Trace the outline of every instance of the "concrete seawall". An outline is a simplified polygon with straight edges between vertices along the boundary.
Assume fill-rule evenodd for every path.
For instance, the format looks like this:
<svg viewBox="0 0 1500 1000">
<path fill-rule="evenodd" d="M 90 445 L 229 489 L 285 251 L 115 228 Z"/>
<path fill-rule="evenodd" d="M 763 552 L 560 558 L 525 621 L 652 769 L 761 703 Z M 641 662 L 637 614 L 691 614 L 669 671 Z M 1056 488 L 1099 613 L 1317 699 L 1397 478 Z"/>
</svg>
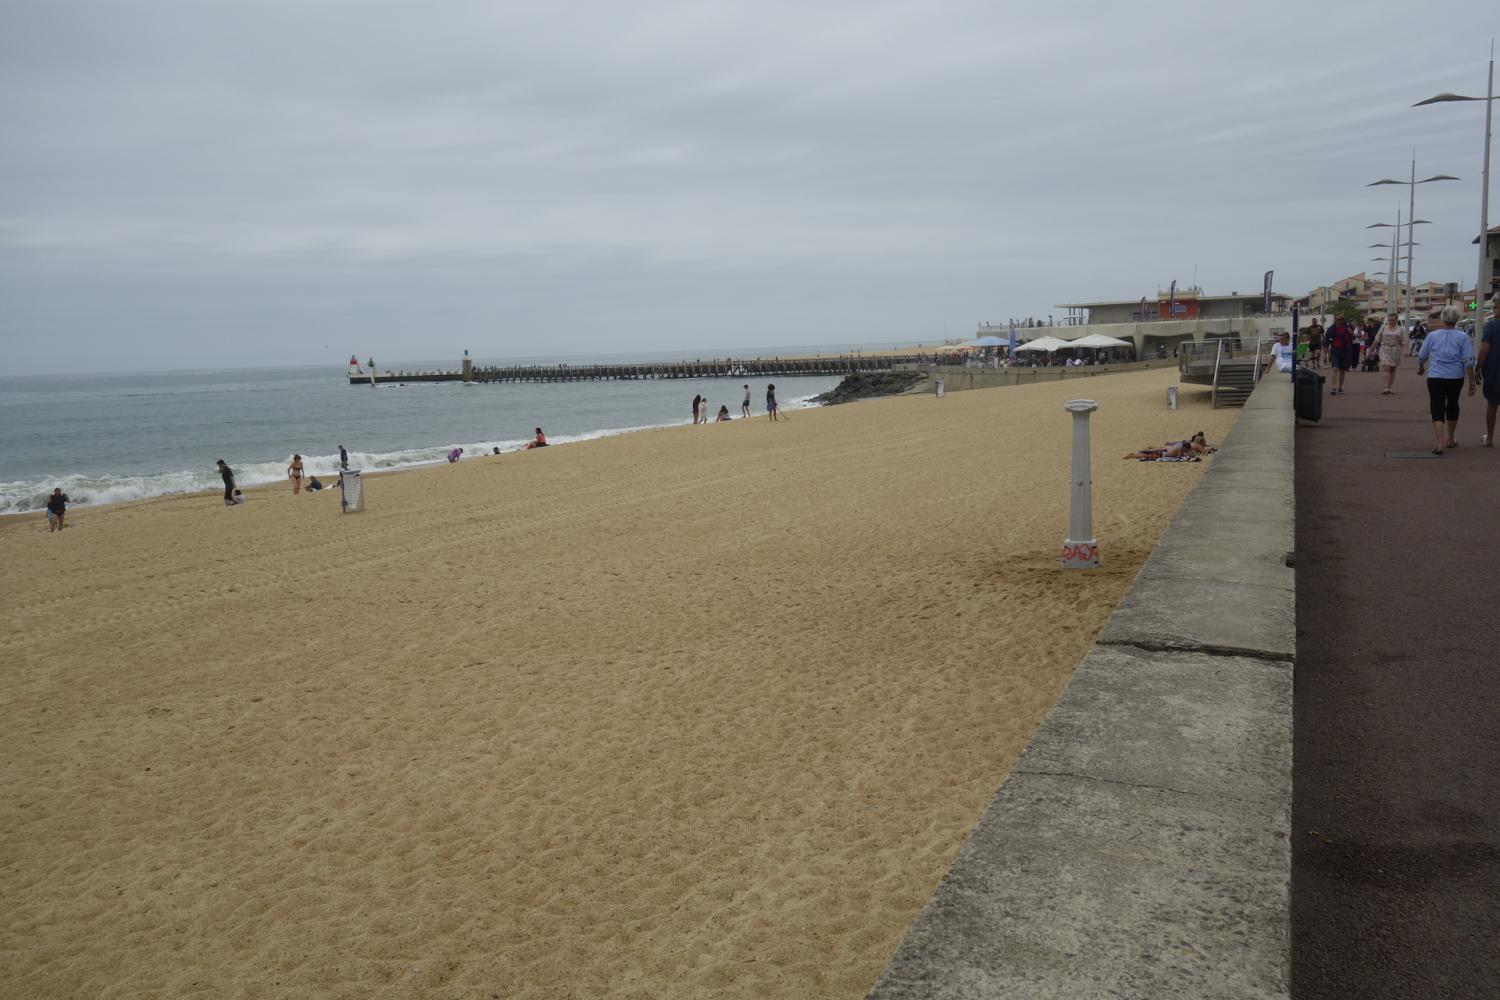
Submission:
<svg viewBox="0 0 1500 1000">
<path fill-rule="evenodd" d="M 1289 995 L 1289 889 L 1294 619 L 1293 428 L 1290 381 L 1273 375 L 1260 383 L 1209 469 L 1187 497 L 1113 616 L 1030 742 L 869 994 L 872 1000 L 1101 997 L 1284 998 Z"/>
<path fill-rule="evenodd" d="M 932 382 L 941 378 L 945 383 L 945 391 L 956 391 L 1049 381 L 1086 378 L 1125 372 L 1179 367 L 1177 358 L 1078 366 L 989 368 L 919 364 L 896 365 L 894 370 L 922 371 L 926 377 L 929 391 Z"/>
</svg>

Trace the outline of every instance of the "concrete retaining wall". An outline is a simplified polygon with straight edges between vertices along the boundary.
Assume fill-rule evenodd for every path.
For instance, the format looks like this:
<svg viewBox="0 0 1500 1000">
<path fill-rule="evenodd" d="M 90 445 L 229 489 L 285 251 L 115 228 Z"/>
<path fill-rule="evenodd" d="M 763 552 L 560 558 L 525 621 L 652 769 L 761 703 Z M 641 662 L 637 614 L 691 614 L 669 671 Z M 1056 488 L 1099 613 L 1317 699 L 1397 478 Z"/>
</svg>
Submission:
<svg viewBox="0 0 1500 1000">
<path fill-rule="evenodd" d="M 1176 357 L 1135 362 L 1077 366 L 1042 367 L 980 368 L 959 366 L 923 365 L 896 365 L 896 370 L 923 371 L 929 384 L 937 379 L 945 380 L 945 391 L 952 391 L 1092 377 L 1122 372 L 1169 368 L 1176 371 L 1178 364 Z"/>
<path fill-rule="evenodd" d="M 875 1000 L 926 998 L 1286 998 L 1289 994 L 1289 923 L 1292 669 L 1294 654 L 1294 572 L 1286 564 L 1293 547 L 1293 418 L 1290 380 L 1272 376 L 1261 382 L 1210 467 L 1183 504 L 1099 638 L 1026 748 L 868 996 Z"/>
</svg>

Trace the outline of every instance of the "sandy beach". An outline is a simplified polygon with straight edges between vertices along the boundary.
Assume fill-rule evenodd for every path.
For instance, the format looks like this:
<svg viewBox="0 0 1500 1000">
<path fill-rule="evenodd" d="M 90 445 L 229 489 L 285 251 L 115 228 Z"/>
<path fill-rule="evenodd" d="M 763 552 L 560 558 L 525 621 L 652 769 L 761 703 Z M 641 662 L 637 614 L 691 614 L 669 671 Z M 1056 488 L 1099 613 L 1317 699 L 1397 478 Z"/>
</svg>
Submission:
<svg viewBox="0 0 1500 1000">
<path fill-rule="evenodd" d="M 1164 406 L 1175 372 L 1151 371 L 1075 381 L 865 402 L 746 422 L 664 429 L 368 479 L 366 513 L 341 516 L 337 491 L 292 497 L 289 484 L 256 489 L 239 509 L 205 493 L 75 511 L 59 536 L 33 515 L 2 520 L 0 771 L 0 996 L 861 998 L 1184 497 L 1208 465 L 1122 462 L 1125 452 L 1202 430 L 1219 442 L 1238 411 L 1212 411 L 1198 387 L 1185 387 L 1181 411 Z M 1096 572 L 1061 572 L 1071 424 L 1063 400 L 1094 397 L 1095 525 L 1106 565 Z"/>
</svg>

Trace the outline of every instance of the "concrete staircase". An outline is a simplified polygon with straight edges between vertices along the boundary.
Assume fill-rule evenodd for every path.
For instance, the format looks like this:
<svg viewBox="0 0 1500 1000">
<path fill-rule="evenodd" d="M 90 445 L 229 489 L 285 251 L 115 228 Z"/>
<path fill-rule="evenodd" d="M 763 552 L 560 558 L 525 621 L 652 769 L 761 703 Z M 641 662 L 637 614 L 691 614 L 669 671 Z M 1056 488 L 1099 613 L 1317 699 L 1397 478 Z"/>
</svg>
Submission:
<svg viewBox="0 0 1500 1000">
<path fill-rule="evenodd" d="M 1254 390 L 1256 381 L 1256 358 L 1231 358 L 1222 360 L 1219 364 L 1216 378 L 1213 385 L 1212 404 L 1214 408 L 1227 407 L 1243 407 L 1250 394 Z"/>
</svg>

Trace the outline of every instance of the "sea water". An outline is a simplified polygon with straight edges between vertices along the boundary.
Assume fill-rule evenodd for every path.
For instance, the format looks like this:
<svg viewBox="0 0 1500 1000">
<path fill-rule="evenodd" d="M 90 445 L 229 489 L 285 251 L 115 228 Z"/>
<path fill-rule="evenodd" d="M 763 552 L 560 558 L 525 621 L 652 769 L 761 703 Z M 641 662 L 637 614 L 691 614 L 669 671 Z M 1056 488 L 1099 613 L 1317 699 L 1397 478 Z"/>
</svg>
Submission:
<svg viewBox="0 0 1500 1000">
<path fill-rule="evenodd" d="M 552 445 L 689 422 L 693 395 L 705 395 L 715 414 L 722 404 L 738 419 L 745 380 L 751 383 L 753 412 L 764 420 L 766 379 L 663 379 L 546 383 L 389 383 L 351 386 L 342 366 L 268 369 L 213 370 L 111 375 L 0 377 L 0 515 L 40 510 L 54 487 L 61 487 L 75 505 L 107 503 L 173 493 L 222 489 L 214 461 L 224 458 L 242 487 L 285 479 L 292 453 L 301 453 L 308 474 L 326 476 L 337 473 L 339 445 L 348 449 L 351 469 L 388 470 L 443 461 L 451 448 L 463 447 L 465 458 L 522 448 L 540 425 Z M 838 377 L 776 378 L 778 404 L 789 410 L 810 404 L 810 397 L 837 385 Z M 412 370 L 456 367 L 427 363 L 391 367 Z"/>
</svg>

